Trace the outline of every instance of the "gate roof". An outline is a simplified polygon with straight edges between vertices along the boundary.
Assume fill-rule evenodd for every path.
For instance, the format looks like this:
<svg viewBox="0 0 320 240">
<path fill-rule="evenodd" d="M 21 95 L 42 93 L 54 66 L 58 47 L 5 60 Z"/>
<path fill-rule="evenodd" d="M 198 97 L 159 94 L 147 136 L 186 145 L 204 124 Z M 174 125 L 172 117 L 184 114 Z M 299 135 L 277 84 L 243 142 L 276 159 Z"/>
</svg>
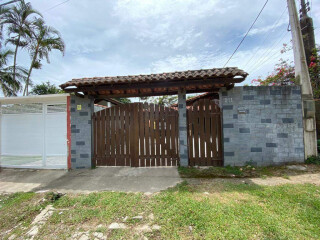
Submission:
<svg viewBox="0 0 320 240">
<path fill-rule="evenodd" d="M 174 72 L 166 73 L 143 75 L 120 76 L 110 77 L 100 77 L 73 79 L 59 86 L 66 92 L 84 93 L 86 95 L 100 96 L 123 97 L 153 96 L 177 94 L 178 90 L 184 88 L 187 93 L 216 92 L 222 87 L 232 88 L 234 84 L 244 81 L 248 74 L 242 70 L 235 67 L 229 67 L 225 68 L 219 68 Z"/>
</svg>

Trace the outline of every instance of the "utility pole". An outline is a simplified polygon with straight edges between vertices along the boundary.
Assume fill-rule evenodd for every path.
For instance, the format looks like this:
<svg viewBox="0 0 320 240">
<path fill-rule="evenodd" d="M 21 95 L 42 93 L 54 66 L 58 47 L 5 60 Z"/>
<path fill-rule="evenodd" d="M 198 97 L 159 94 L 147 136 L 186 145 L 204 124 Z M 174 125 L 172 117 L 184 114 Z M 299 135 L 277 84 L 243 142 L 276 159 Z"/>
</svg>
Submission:
<svg viewBox="0 0 320 240">
<path fill-rule="evenodd" d="M 316 48 L 315 39 L 314 33 L 313 22 L 312 18 L 308 16 L 307 12 L 310 10 L 309 3 L 308 1 L 306 5 L 305 0 L 301 0 L 300 20 L 301 32 L 302 32 L 303 40 L 305 51 L 306 58 L 308 66 L 310 65 L 310 58 L 312 55 L 312 51 Z"/>
<path fill-rule="evenodd" d="M 295 0 L 287 0 L 292 37 L 294 54 L 295 72 L 296 79 L 300 83 L 301 87 L 302 97 L 302 104 L 304 131 L 305 159 L 311 156 L 317 156 L 317 146 L 316 129 L 315 110 L 315 106 L 313 98 L 313 93 L 304 50 L 304 46 L 298 16 Z"/>
</svg>

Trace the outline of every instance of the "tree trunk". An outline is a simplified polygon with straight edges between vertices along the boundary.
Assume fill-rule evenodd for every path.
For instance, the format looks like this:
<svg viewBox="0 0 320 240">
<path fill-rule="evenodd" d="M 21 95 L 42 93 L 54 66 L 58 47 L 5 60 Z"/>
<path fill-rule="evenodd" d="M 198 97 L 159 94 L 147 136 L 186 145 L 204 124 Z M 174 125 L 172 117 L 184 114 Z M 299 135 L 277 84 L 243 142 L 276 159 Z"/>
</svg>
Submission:
<svg viewBox="0 0 320 240">
<path fill-rule="evenodd" d="M 36 48 L 35 54 L 33 58 L 29 69 L 27 78 L 24 91 L 23 96 L 28 96 L 29 92 L 28 90 L 30 77 L 31 75 L 32 70 L 37 57 L 39 46 L 39 42 Z"/>
<path fill-rule="evenodd" d="M 19 33 L 18 39 L 16 45 L 14 56 L 13 72 L 13 80 L 15 83 L 16 75 L 16 61 L 18 49 L 20 41 L 20 39 L 21 35 Z"/>
</svg>

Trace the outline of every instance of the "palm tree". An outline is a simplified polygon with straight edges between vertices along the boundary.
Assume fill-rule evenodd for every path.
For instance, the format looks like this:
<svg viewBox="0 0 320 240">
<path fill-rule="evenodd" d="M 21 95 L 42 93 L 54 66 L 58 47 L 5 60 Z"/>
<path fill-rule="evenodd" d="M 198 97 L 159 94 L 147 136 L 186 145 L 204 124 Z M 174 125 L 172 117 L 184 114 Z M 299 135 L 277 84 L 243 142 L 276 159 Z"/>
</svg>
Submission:
<svg viewBox="0 0 320 240">
<path fill-rule="evenodd" d="M 9 50 L 4 50 L 6 51 L 0 51 L 0 87 L 5 97 L 16 96 L 17 92 L 18 92 L 22 89 L 22 85 L 21 82 L 25 80 L 25 75 L 26 77 L 27 71 L 26 70 L 18 66 L 16 66 L 16 78 L 14 78 L 13 70 L 13 66 L 7 66 L 8 60 L 8 58 L 12 56 L 13 52 Z"/>
<path fill-rule="evenodd" d="M 31 3 L 26 3 L 22 0 L 7 11 L 4 15 L 4 24 L 8 24 L 8 29 L 9 39 L 6 40 L 6 43 L 10 43 L 15 46 L 14 57 L 13 67 L 14 81 L 16 76 L 16 65 L 18 49 L 20 47 L 22 48 L 28 46 L 27 38 L 31 35 L 33 23 L 37 18 L 31 18 L 33 15 L 43 17 L 39 12 L 32 8 Z"/>
<path fill-rule="evenodd" d="M 0 50 L 2 46 L 3 32 L 3 30 L 5 18 L 4 19 L 5 14 L 7 14 L 9 10 L 9 9 L 4 7 L 0 7 Z"/>
<path fill-rule="evenodd" d="M 34 24 L 36 30 L 32 34 L 32 38 L 30 42 L 29 50 L 32 61 L 29 69 L 28 74 L 26 81 L 24 92 L 23 94 L 24 96 L 29 94 L 28 89 L 30 82 L 30 78 L 33 67 L 37 69 L 41 68 L 41 60 L 46 59 L 48 63 L 50 63 L 49 56 L 50 51 L 54 49 L 58 50 L 64 54 L 65 46 L 63 41 L 59 32 L 53 28 L 46 25 L 42 19 L 38 19 Z"/>
</svg>

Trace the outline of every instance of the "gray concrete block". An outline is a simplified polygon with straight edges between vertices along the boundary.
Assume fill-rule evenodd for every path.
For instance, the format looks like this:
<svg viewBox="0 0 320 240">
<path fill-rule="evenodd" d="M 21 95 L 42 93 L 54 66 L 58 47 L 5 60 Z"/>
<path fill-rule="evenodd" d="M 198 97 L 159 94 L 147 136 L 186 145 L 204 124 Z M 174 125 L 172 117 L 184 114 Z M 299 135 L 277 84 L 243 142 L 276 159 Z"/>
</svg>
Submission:
<svg viewBox="0 0 320 240">
<path fill-rule="evenodd" d="M 242 133 L 250 133 L 250 128 L 239 128 L 239 132 Z"/>
<path fill-rule="evenodd" d="M 223 105 L 223 110 L 233 110 L 233 105 Z"/>
<path fill-rule="evenodd" d="M 266 147 L 269 148 L 276 148 L 278 146 L 277 143 L 266 143 Z"/>
<path fill-rule="evenodd" d="M 271 101 L 268 99 L 264 100 L 260 100 L 260 105 L 267 105 L 271 104 Z"/>
<path fill-rule="evenodd" d="M 288 138 L 288 134 L 286 133 L 278 133 L 277 136 L 277 138 Z"/>
<path fill-rule="evenodd" d="M 294 123 L 294 119 L 292 118 L 282 118 L 282 122 L 286 124 L 293 123 Z"/>
<path fill-rule="evenodd" d="M 234 152 L 224 152 L 224 156 L 227 157 L 233 157 L 235 155 Z"/>
<path fill-rule="evenodd" d="M 251 147 L 251 152 L 262 152 L 262 148 L 253 147 L 252 149 Z"/>
</svg>

